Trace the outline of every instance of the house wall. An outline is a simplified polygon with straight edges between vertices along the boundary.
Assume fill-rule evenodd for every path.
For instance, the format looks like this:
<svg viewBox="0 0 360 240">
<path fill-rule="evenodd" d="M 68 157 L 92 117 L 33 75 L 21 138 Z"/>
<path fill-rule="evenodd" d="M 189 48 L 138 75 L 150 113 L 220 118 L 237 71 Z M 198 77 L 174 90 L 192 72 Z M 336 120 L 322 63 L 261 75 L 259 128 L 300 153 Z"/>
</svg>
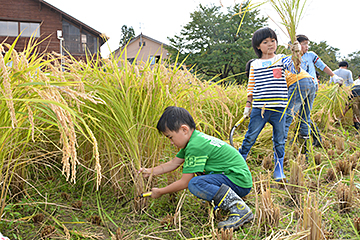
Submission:
<svg viewBox="0 0 360 240">
<path fill-rule="evenodd" d="M 40 33 L 41 35 L 38 41 L 41 41 L 50 35 L 52 35 L 42 43 L 39 48 L 41 52 L 46 50 L 48 52 L 54 51 L 60 53 L 60 42 L 57 38 L 56 30 L 62 30 L 62 23 L 61 14 L 52 9 L 47 6 L 42 4 L 37 1 L 31 0 L 0 0 L 0 4 L 1 8 L 0 13 L 0 20 L 11 20 L 27 22 L 35 22 L 42 23 L 40 27 Z M 22 51 L 30 39 L 27 37 L 20 37 L 17 44 L 15 49 L 18 51 Z M 12 44 L 17 37 L 9 37 L 6 41 L 7 43 Z M 0 42 L 2 42 L 7 38 L 3 36 L 0 36 Z"/>
<path fill-rule="evenodd" d="M 100 56 L 100 47 L 104 42 L 99 33 L 94 33 L 89 27 L 63 12 L 55 7 L 49 6 L 48 3 L 42 3 L 38 0 L 0 0 L 0 21 L 8 21 L 27 22 L 40 23 L 40 37 L 35 39 L 40 43 L 38 50 L 40 53 L 45 52 L 55 52 L 60 53 L 60 41 L 57 37 L 57 30 L 63 30 L 63 20 L 80 29 L 80 34 L 86 34 L 93 37 L 97 40 L 97 44 L 88 44 L 96 49 L 91 52 L 92 55 L 97 52 Z M 20 37 L 15 47 L 16 51 L 22 51 L 29 41 L 30 37 Z M 78 60 L 85 60 L 86 56 L 85 49 L 81 44 L 80 51 L 69 53 Z M 12 44 L 17 37 L 12 37 L 0 36 L 0 43 L 6 40 L 6 43 Z M 64 49 L 62 54 L 68 55 L 66 50 Z M 79 35 L 79 42 L 81 38 L 81 35 Z M 65 41 L 62 46 L 66 46 Z M 67 46 L 70 50 L 69 45 L 68 44 Z"/>
<path fill-rule="evenodd" d="M 143 46 L 137 58 L 137 61 L 142 61 L 146 62 L 150 56 L 158 56 L 162 55 L 163 60 L 164 59 L 168 57 L 168 52 L 164 47 L 163 49 L 162 45 L 147 38 L 143 37 L 141 41 L 145 42 L 145 46 Z M 138 53 L 140 49 L 140 39 L 141 38 L 137 39 L 127 46 L 127 59 L 135 58 Z M 125 54 L 123 54 L 121 58 L 125 59 Z"/>
</svg>

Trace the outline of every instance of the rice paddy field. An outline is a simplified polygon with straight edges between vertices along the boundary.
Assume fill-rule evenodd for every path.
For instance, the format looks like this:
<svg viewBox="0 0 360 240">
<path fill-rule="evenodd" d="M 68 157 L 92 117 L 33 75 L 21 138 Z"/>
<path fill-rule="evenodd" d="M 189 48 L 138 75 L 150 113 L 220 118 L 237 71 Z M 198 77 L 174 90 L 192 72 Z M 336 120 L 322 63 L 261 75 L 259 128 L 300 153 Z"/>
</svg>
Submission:
<svg viewBox="0 0 360 240">
<path fill-rule="evenodd" d="M 301 152 L 302 146 L 295 139 L 298 119 L 291 125 L 286 146 L 285 172 L 288 182 L 278 184 L 272 180 L 272 126 L 266 126 L 255 144 L 247 161 L 252 173 L 254 185 L 249 195 L 244 199 L 255 215 L 255 219 L 236 231 L 217 231 L 216 224 L 228 216 L 220 210 L 214 212 L 211 204 L 195 198 L 188 190 L 163 196 L 158 199 L 137 197 L 153 187 L 164 187 L 181 176 L 181 169 L 166 175 L 152 177 L 145 179 L 136 174 L 137 168 L 154 166 L 171 159 L 178 151 L 156 130 L 156 123 L 166 106 L 174 105 L 186 108 L 194 117 L 198 130 L 227 141 L 232 127 L 241 117 L 246 101 L 246 86 L 232 85 L 226 87 L 199 79 L 179 62 L 171 64 L 163 60 L 151 67 L 149 63 L 129 64 L 120 59 L 88 59 L 87 63 L 68 58 L 61 67 L 59 56 L 36 54 L 37 43 L 33 42 L 22 52 L 16 52 L 13 46 L 2 44 L 0 49 L 4 54 L 0 56 L 0 188 L 1 192 L 0 213 L 0 232 L 11 239 L 283 239 L 360 239 L 360 212 L 359 135 L 352 125 L 352 109 L 342 116 L 342 111 L 347 103 L 349 88 L 333 85 L 320 85 L 312 112 L 312 119 L 321 131 L 322 143 L 321 147 L 313 147 L 310 140 L 308 161 Z M 245 134 L 249 119 L 237 128 L 234 139 L 235 147 L 239 148 Z"/>
</svg>

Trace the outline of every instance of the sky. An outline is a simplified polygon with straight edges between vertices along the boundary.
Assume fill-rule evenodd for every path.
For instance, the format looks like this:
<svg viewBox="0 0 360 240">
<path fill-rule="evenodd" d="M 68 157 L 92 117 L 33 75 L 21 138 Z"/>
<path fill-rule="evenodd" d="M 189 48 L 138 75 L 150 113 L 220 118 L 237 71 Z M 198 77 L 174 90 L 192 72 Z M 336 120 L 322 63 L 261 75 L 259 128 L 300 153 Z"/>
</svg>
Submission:
<svg viewBox="0 0 360 240">
<path fill-rule="evenodd" d="M 52 5 L 68 14 L 99 32 L 104 33 L 111 39 L 101 47 L 102 56 L 107 57 L 110 51 L 114 51 L 118 48 L 121 34 L 121 27 L 124 25 L 134 28 L 136 37 L 141 33 L 166 44 L 170 43 L 166 37 L 173 37 L 179 35 L 182 28 L 191 21 L 190 14 L 196 10 L 199 4 L 221 6 L 226 12 L 226 8 L 242 2 L 242 0 L 183 0 L 179 1 L 163 0 L 104 0 L 100 1 L 94 0 L 44 0 Z M 297 29 L 297 34 L 306 34 L 310 40 L 315 42 L 326 41 L 328 45 L 340 49 L 340 58 L 346 57 L 351 53 L 360 50 L 360 45 L 356 43 L 360 34 L 357 31 L 359 19 L 358 15 L 360 0 L 307 0 L 305 6 L 305 11 Z M 269 20 L 269 26 L 277 32 L 279 44 L 285 44 L 290 40 L 283 32 L 285 28 L 281 26 L 278 15 L 272 8 L 268 2 L 260 7 L 260 15 L 269 16 L 274 20 Z M 251 2 L 262 2 L 259 0 L 254 0 Z"/>
</svg>

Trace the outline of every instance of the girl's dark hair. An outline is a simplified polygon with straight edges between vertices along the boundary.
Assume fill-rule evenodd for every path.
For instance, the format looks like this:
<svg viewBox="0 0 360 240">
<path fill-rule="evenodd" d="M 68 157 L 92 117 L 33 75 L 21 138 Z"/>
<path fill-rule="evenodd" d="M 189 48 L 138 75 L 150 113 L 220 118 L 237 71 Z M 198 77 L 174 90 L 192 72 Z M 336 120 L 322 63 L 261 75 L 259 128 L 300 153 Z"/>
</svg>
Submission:
<svg viewBox="0 0 360 240">
<path fill-rule="evenodd" d="M 275 39 L 277 42 L 277 36 L 275 32 L 270 28 L 268 27 L 263 27 L 265 28 L 261 28 L 254 32 L 253 36 L 252 37 L 252 46 L 257 56 L 260 58 L 262 57 L 262 52 L 258 48 L 263 40 L 267 38 Z"/>
<path fill-rule="evenodd" d="M 186 109 L 180 107 L 172 106 L 168 106 L 164 111 L 158 122 L 157 127 L 157 128 L 160 133 L 164 133 L 168 130 L 178 132 L 179 128 L 180 129 L 181 125 L 188 125 L 191 129 L 195 129 L 195 123 L 192 116 L 191 115 Z"/>
<path fill-rule="evenodd" d="M 308 37 L 304 35 L 297 35 L 296 37 L 298 42 L 300 43 L 304 41 L 310 41 Z"/>
</svg>

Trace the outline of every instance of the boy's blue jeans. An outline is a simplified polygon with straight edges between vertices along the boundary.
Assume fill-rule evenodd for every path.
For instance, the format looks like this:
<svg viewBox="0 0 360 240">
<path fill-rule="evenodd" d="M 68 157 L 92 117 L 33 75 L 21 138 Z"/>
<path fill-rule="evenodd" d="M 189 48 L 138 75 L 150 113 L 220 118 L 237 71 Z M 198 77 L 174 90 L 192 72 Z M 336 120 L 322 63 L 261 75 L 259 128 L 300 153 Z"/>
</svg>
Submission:
<svg viewBox="0 0 360 240">
<path fill-rule="evenodd" d="M 239 151 L 246 161 L 246 159 L 248 154 L 251 148 L 254 144 L 258 136 L 265 125 L 268 121 L 273 127 L 273 138 L 274 156 L 274 160 L 284 158 L 285 146 L 285 114 L 283 117 L 284 108 L 274 108 L 265 110 L 262 115 L 262 109 L 258 108 L 253 108 L 250 115 L 250 120 L 246 134 L 241 147 Z"/>
<path fill-rule="evenodd" d="M 194 177 L 191 179 L 188 185 L 188 188 L 191 193 L 197 197 L 204 200 L 211 201 L 221 186 L 223 184 L 224 184 L 231 188 L 239 197 L 244 197 L 250 192 L 251 188 L 243 188 L 238 186 L 231 181 L 228 177 L 223 174 L 209 174 L 207 175 L 202 175 Z"/>
<path fill-rule="evenodd" d="M 293 84 L 288 88 L 288 92 L 289 100 L 288 106 L 286 110 L 285 133 L 285 137 L 287 138 L 289 128 L 294 117 L 299 111 L 299 116 L 301 120 L 300 125 L 299 134 L 303 136 L 309 136 L 311 123 L 310 117 L 310 113 L 312 108 L 316 93 L 316 86 L 311 78 L 304 78 Z"/>
</svg>

